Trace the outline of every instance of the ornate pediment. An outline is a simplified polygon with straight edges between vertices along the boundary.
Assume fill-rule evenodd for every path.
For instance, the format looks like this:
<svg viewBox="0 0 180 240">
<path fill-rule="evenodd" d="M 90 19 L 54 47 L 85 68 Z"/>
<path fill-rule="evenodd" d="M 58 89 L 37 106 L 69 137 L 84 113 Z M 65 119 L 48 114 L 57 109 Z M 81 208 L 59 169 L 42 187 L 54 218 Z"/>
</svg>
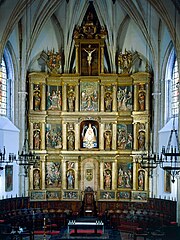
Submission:
<svg viewBox="0 0 180 240">
<path fill-rule="evenodd" d="M 87 16 L 87 18 L 85 22 L 82 26 L 77 26 L 74 31 L 74 39 L 104 39 L 106 37 L 107 33 L 107 32 L 104 26 L 98 26 L 100 25 L 96 22 L 95 24 L 94 17 L 93 13 L 89 12 Z"/>
</svg>

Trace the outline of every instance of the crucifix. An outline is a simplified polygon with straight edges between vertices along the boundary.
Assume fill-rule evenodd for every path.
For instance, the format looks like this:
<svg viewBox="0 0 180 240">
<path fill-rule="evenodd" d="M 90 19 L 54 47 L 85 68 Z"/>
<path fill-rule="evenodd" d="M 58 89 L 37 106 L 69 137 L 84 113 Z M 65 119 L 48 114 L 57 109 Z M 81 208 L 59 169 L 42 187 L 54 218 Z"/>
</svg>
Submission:
<svg viewBox="0 0 180 240">
<path fill-rule="evenodd" d="M 91 75 L 91 66 L 92 58 L 92 54 L 96 49 L 91 50 L 91 44 L 90 46 L 89 44 L 88 49 L 84 49 L 86 48 L 82 49 L 88 54 L 87 57 L 88 67 L 89 75 Z"/>
</svg>

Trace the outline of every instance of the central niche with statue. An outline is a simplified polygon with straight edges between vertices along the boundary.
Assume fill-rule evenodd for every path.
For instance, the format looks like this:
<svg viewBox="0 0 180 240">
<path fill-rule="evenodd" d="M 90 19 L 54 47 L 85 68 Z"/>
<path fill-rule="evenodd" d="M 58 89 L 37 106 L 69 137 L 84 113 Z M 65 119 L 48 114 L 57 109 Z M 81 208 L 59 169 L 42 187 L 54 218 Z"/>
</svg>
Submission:
<svg viewBox="0 0 180 240">
<path fill-rule="evenodd" d="M 37 201 L 64 200 L 82 200 L 85 190 L 89 187 L 96 193 L 96 201 L 146 201 L 148 196 L 148 172 L 140 167 L 137 156 L 148 152 L 150 129 L 150 106 L 149 102 L 151 75 L 145 71 L 138 71 L 136 67 L 139 63 L 137 52 L 123 51 L 125 52 L 117 52 L 116 73 L 109 72 L 109 58 L 105 39 L 108 34 L 105 26 L 100 26 L 96 14 L 88 11 L 83 22 L 83 26 L 77 26 L 74 31 L 74 42 L 75 58 L 71 61 L 75 63 L 72 72 L 68 74 L 63 72 L 63 52 L 42 51 L 41 57 L 44 61 L 46 72 L 34 72 L 29 74 L 29 129 L 30 149 L 40 155 L 40 162 L 31 168 L 29 190 L 31 200 Z"/>
<path fill-rule="evenodd" d="M 80 128 L 81 130 L 81 148 L 90 149 L 98 149 L 99 145 L 98 143 L 99 141 L 98 135 L 99 129 L 99 125 L 97 121 L 87 120 L 83 121 L 82 120 Z"/>
</svg>

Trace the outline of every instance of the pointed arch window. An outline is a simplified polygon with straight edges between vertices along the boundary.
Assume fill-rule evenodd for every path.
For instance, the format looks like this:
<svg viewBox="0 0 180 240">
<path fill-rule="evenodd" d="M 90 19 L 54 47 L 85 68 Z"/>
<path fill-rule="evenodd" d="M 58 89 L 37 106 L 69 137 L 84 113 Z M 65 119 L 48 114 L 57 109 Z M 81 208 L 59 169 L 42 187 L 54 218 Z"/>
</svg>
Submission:
<svg viewBox="0 0 180 240">
<path fill-rule="evenodd" d="M 0 115 L 6 116 L 7 114 L 7 70 L 6 65 L 4 59 L 2 59 L 0 69 Z"/>
<path fill-rule="evenodd" d="M 178 66 L 177 59 L 176 59 L 173 67 L 172 78 L 172 86 L 171 90 L 172 88 L 171 95 L 171 115 L 173 115 L 177 116 L 179 112 L 179 79 Z"/>
</svg>

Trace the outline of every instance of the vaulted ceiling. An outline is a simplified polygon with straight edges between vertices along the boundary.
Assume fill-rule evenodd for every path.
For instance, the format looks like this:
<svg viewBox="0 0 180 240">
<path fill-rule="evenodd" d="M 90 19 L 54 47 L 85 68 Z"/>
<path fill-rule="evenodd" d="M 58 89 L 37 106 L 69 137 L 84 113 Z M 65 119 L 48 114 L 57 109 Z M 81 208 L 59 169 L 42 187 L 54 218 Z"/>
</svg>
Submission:
<svg viewBox="0 0 180 240">
<path fill-rule="evenodd" d="M 179 0 L 129 0 L 91 0 L 35 0 L 2 0 L 0 3 L 0 14 L 1 18 L 0 27 L 0 36 L 1 40 L 0 51 L 1 57 L 5 46 L 9 47 L 17 67 L 17 71 L 22 70 L 21 75 L 25 75 L 27 71 L 37 71 L 41 70 L 39 58 L 42 51 L 48 49 L 63 50 L 65 57 L 65 72 L 70 72 L 70 62 L 72 58 L 74 49 L 73 32 L 76 26 L 81 25 L 89 8 L 93 8 L 96 15 L 101 26 L 105 26 L 108 34 L 106 41 L 107 51 L 109 58 L 111 72 L 115 72 L 115 67 L 116 55 L 118 51 L 129 50 L 133 52 L 137 52 L 142 59 L 147 59 L 155 72 L 160 72 L 163 66 L 173 45 L 176 44 L 176 48 L 180 50 L 179 43 L 180 31 Z"/>
</svg>

